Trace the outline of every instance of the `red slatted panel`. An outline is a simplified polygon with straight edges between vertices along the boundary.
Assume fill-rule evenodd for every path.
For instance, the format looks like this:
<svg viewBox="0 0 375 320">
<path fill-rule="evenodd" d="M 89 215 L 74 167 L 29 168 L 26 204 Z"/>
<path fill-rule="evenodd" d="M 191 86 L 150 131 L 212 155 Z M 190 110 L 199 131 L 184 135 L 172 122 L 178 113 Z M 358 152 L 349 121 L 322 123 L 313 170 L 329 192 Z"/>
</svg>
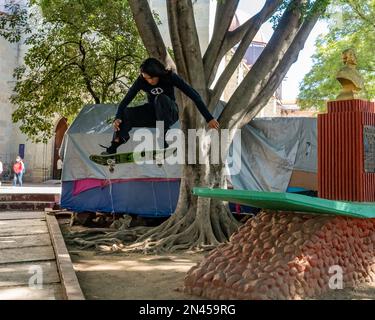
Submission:
<svg viewBox="0 0 375 320">
<path fill-rule="evenodd" d="M 343 163 L 345 158 L 344 141 L 344 125 L 342 119 L 342 114 L 344 113 L 338 113 L 337 118 L 337 120 L 336 141 L 339 143 L 336 143 L 337 153 L 336 163 L 337 171 L 337 175 L 335 176 L 339 176 L 343 178 L 342 181 L 344 182 L 343 169 L 342 171 Z M 341 183 L 343 184 L 337 184 L 336 188 L 337 192 L 336 197 L 340 199 L 344 199 L 343 194 L 343 186 L 345 183 Z"/>
<path fill-rule="evenodd" d="M 318 164 L 317 168 L 318 172 L 322 172 L 322 158 L 321 160 L 322 150 L 321 151 L 322 145 L 321 139 L 322 135 L 321 133 L 322 127 L 322 119 L 321 115 L 318 115 L 318 120 L 317 124 L 318 136 L 317 134 L 318 142 L 317 146 L 318 152 Z M 322 176 L 318 175 L 318 190 L 322 190 L 322 182 L 321 177 Z M 320 196 L 319 193 L 318 196 Z"/>
<path fill-rule="evenodd" d="M 355 178 L 355 169 L 354 165 L 355 159 L 355 148 L 353 143 L 349 143 L 349 171 L 348 186 Z M 354 141 L 355 137 L 355 132 L 353 129 L 355 121 L 356 120 L 352 117 L 350 112 L 347 112 L 349 126 L 348 130 L 349 134 L 349 141 Z M 355 197 L 355 185 L 353 185 L 353 189 L 352 187 L 351 189 L 349 185 L 349 195 L 348 200 L 350 199 L 354 199 Z"/>
<path fill-rule="evenodd" d="M 375 184 L 375 173 L 369 173 L 363 172 L 363 178 L 365 182 L 366 189 L 365 191 L 365 195 L 366 201 L 375 201 L 375 191 L 373 187 Z M 365 114 L 364 123 L 364 125 L 374 125 L 375 122 L 375 104 L 372 104 L 371 108 L 374 112 Z M 370 102 L 369 105 L 371 105 Z"/>
<path fill-rule="evenodd" d="M 361 198 L 363 188 L 362 183 L 361 174 L 358 174 L 358 171 L 361 172 L 360 169 L 360 163 L 359 163 L 362 158 L 360 152 L 360 146 L 362 143 L 361 138 L 361 134 L 360 129 L 362 125 L 361 120 L 361 114 L 357 112 L 356 112 L 352 115 L 354 115 L 356 120 L 355 125 L 356 136 L 356 140 L 354 141 L 355 145 L 355 151 L 356 155 L 355 160 L 355 164 L 356 184 L 357 192 L 356 196 L 356 200 L 358 201 L 362 201 L 362 196 Z"/>
<path fill-rule="evenodd" d="M 328 102 L 327 107 L 328 113 L 318 115 L 318 193 L 319 197 L 337 200 L 362 201 L 375 201 L 375 173 L 366 173 L 364 170 L 364 160 L 363 129 L 365 125 L 375 126 L 375 103 L 356 99 L 354 100 L 334 101 Z"/>
<path fill-rule="evenodd" d="M 332 148 L 331 151 L 332 149 L 331 159 L 334 160 L 330 162 L 330 166 L 331 168 L 329 173 L 330 179 L 331 181 L 337 174 L 337 144 L 333 142 L 336 141 L 337 121 L 337 117 L 336 119 L 332 118 L 332 115 L 329 115 L 329 122 L 334 125 L 329 125 L 330 130 L 330 134 L 328 142 L 329 144 L 329 149 Z M 331 195 L 334 199 L 338 198 L 337 189 L 335 186 L 330 184 L 331 190 Z"/>
</svg>

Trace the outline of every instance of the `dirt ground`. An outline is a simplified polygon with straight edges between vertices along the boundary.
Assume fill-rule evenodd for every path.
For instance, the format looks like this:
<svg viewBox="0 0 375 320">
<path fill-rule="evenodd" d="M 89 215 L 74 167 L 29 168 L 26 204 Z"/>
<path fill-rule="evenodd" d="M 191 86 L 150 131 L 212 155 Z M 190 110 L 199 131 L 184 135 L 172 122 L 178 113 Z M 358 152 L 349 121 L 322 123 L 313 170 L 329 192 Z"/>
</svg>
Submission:
<svg viewBox="0 0 375 320">
<path fill-rule="evenodd" d="M 80 252 L 74 251 L 70 251 L 74 267 L 76 271 L 78 279 L 86 299 L 118 299 L 145 300 L 149 299 L 174 300 L 178 299 L 182 300 L 193 299 L 197 299 L 197 297 L 189 296 L 176 290 L 182 287 L 183 282 L 186 272 L 197 262 L 202 259 L 202 255 L 193 254 L 191 255 L 187 254 L 165 255 L 155 256 L 138 254 L 120 255 L 96 255 L 91 251 Z"/>
<path fill-rule="evenodd" d="M 86 298 L 90 300 L 102 299 L 109 300 L 145 300 L 149 299 L 172 300 L 181 300 L 200 299 L 200 297 L 187 295 L 180 291 L 183 285 L 185 275 L 190 268 L 203 259 L 204 254 L 200 253 L 188 253 L 184 252 L 173 254 L 158 255 L 130 254 L 106 254 L 98 253 L 93 250 L 80 250 L 75 247 L 67 245 L 79 283 Z M 68 227 L 69 220 L 60 219 L 59 223 L 63 234 L 65 234 L 70 230 L 76 231 L 86 229 L 83 227 Z"/>
<path fill-rule="evenodd" d="M 319 297 L 315 299 L 322 300 L 375 300 L 375 284 L 366 284 L 368 285 L 363 285 L 355 289 L 348 288 L 340 290 L 333 290 L 320 297 Z"/>
<path fill-rule="evenodd" d="M 193 266 L 204 258 L 204 254 L 180 252 L 175 254 L 157 255 L 129 254 L 99 254 L 92 250 L 81 250 L 68 246 L 68 247 L 78 279 L 86 299 L 94 300 L 98 299 L 115 300 L 145 300 L 149 299 L 172 300 L 181 300 L 200 299 L 199 297 L 188 295 L 180 291 L 187 271 Z M 355 289 L 345 288 L 341 290 L 333 290 L 315 299 L 321 300 L 341 300 L 364 299 L 375 299 L 375 284 L 365 285 Z M 61 228 L 64 234 L 70 229 L 64 221 L 60 221 Z"/>
</svg>

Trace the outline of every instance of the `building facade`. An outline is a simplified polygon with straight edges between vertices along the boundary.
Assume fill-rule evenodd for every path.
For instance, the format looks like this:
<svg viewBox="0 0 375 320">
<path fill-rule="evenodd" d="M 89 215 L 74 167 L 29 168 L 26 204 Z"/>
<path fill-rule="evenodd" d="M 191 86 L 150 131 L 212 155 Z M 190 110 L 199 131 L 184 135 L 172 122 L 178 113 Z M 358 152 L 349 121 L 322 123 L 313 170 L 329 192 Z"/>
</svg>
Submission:
<svg viewBox="0 0 375 320">
<path fill-rule="evenodd" d="M 39 143 L 32 143 L 19 129 L 19 124 L 12 122 L 12 114 L 16 107 L 9 102 L 15 85 L 15 80 L 13 76 L 13 70 L 23 64 L 23 58 L 27 49 L 22 43 L 10 43 L 0 36 L 0 159 L 4 165 L 3 182 L 9 181 L 12 177 L 12 166 L 15 161 L 16 156 L 20 155 L 24 160 L 26 167 L 25 182 L 41 182 L 47 180 L 52 179 L 54 174 L 53 169 L 57 161 L 54 150 L 56 145 L 55 138 L 51 139 L 47 144 Z M 66 123 L 65 119 L 55 119 L 55 126 L 58 132 L 65 128 L 62 124 Z M 0 14 L 7 14 L 5 5 L 9 0 L 0 0 Z"/>
</svg>

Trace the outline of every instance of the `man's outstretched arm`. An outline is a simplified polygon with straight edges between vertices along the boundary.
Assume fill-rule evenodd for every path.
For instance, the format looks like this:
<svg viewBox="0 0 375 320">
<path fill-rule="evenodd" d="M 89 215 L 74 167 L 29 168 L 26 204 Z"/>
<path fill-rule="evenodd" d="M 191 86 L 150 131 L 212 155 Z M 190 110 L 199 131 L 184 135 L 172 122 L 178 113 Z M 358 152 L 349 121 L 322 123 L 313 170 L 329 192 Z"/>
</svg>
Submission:
<svg viewBox="0 0 375 320">
<path fill-rule="evenodd" d="M 219 124 L 218 123 L 211 114 L 202 99 L 198 92 L 184 81 L 181 77 L 174 73 L 173 72 L 171 76 L 172 78 L 172 84 L 178 88 L 195 103 L 198 109 L 209 125 L 210 128 L 214 128 L 218 129 L 219 128 Z"/>
</svg>

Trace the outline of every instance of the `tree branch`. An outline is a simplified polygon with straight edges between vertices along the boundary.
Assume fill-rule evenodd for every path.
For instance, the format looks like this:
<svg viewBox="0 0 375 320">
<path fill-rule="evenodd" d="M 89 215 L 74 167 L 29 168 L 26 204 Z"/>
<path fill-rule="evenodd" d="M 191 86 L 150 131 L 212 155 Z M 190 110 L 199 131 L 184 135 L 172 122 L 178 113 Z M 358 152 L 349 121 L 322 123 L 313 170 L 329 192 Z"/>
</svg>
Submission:
<svg viewBox="0 0 375 320">
<path fill-rule="evenodd" d="M 222 59 L 226 53 L 238 43 L 242 39 L 246 37 L 246 41 L 250 40 L 249 45 L 251 41 L 257 33 L 265 21 L 267 21 L 277 9 L 284 0 L 267 0 L 261 11 L 236 29 L 230 32 L 227 32 L 220 48 L 220 51 L 207 62 L 206 67 L 209 83 L 208 81 L 209 87 L 214 79 L 219 65 Z"/>
<path fill-rule="evenodd" d="M 187 79 L 205 98 L 206 94 L 206 89 L 202 57 L 200 49 L 198 33 L 195 24 L 193 6 L 191 0 L 171 0 L 171 2 L 176 2 L 176 8 L 177 26 L 185 64 L 188 66 L 187 71 Z M 173 47 L 175 47 L 176 43 L 173 43 Z"/>
<path fill-rule="evenodd" d="M 361 19 L 369 24 L 373 27 L 375 27 L 375 25 L 374 21 L 363 12 L 358 4 L 353 1 L 349 0 L 348 2 L 350 7 L 351 6 L 354 11 L 359 17 Z"/>
<path fill-rule="evenodd" d="M 257 22 L 260 15 L 263 19 L 259 20 L 261 24 L 268 20 L 281 4 L 282 4 L 283 0 L 267 0 L 264 5 L 260 12 L 248 20 L 240 26 L 227 34 L 225 46 L 223 49 L 227 52 L 230 49 L 244 37 L 248 30 L 257 26 Z"/>
<path fill-rule="evenodd" d="M 231 126 L 240 121 L 246 113 L 246 108 L 257 96 L 268 82 L 274 71 L 279 64 L 289 47 L 303 22 L 302 15 L 303 8 L 302 4 L 305 0 L 294 0 L 289 4 L 269 42 L 264 50 L 251 69 L 245 77 L 228 102 L 225 109 L 220 117 L 221 123 L 224 127 Z"/>
<path fill-rule="evenodd" d="M 268 102 L 286 75 L 292 64 L 296 62 L 298 58 L 300 52 L 304 47 L 306 41 L 308 37 L 322 13 L 324 12 L 325 8 L 322 8 L 321 10 L 314 12 L 312 16 L 305 20 L 301 27 L 280 63 L 273 73 L 268 82 L 261 92 L 247 108 L 249 110 L 246 115 L 243 119 L 240 126 L 246 124 L 252 120 L 256 115 Z"/>
<path fill-rule="evenodd" d="M 57 51 L 57 49 L 68 44 L 74 44 L 79 46 L 81 44 L 78 42 L 72 41 L 69 41 L 65 42 L 59 45 L 55 46 L 53 50 L 47 54 L 47 55 L 40 67 L 43 67 L 47 62 L 52 55 L 53 54 Z"/>
<path fill-rule="evenodd" d="M 86 56 L 86 52 L 82 42 L 83 32 L 81 35 L 79 49 L 82 55 L 81 63 L 79 64 L 79 68 L 81 69 L 84 80 L 85 81 L 87 90 L 89 91 L 93 98 L 96 104 L 100 104 L 100 100 L 93 88 L 91 80 L 87 73 L 85 64 Z"/>
<path fill-rule="evenodd" d="M 148 0 L 129 0 L 128 2 L 130 7 L 139 32 L 146 49 L 150 56 L 154 57 L 164 62 L 166 66 L 175 69 L 175 64 L 173 60 L 166 49 L 164 42 L 162 38 L 159 30 L 156 24 L 149 5 Z"/>
<path fill-rule="evenodd" d="M 261 11 L 251 19 L 252 24 L 248 25 L 248 28 L 239 46 L 236 50 L 228 65 L 227 65 L 225 69 L 220 76 L 213 90 L 209 104 L 209 110 L 213 111 L 220 99 L 222 93 L 236 69 L 241 62 L 247 50 L 253 39 L 259 30 L 263 22 L 269 14 L 270 12 L 274 12 L 282 1 L 273 1 L 266 1 L 265 5 Z"/>
<path fill-rule="evenodd" d="M 205 78 L 203 65 L 198 36 L 195 24 L 193 6 L 191 0 L 170 0 L 168 4 L 168 12 L 170 23 L 172 45 L 176 56 L 177 68 L 182 74 L 183 78 L 191 84 L 200 94 L 203 100 L 207 101 L 208 93 Z M 181 96 L 178 99 L 182 109 L 180 121 L 181 119 L 182 128 L 196 128 L 199 124 L 197 114 L 194 109 L 186 106 L 191 106 L 192 102 Z"/>
<path fill-rule="evenodd" d="M 227 0 L 224 2 L 217 2 L 216 12 L 215 19 L 215 23 L 212 37 L 203 58 L 204 67 L 206 78 L 207 83 L 211 83 L 213 79 L 210 79 L 213 77 L 211 72 L 224 41 L 238 6 L 239 0 Z"/>
<path fill-rule="evenodd" d="M 184 77 L 188 77 L 188 69 L 186 63 L 184 59 L 184 55 L 182 46 L 182 42 L 180 38 L 178 27 L 177 6 L 177 1 L 167 1 L 167 5 L 168 23 L 171 41 L 175 60 L 178 73 Z"/>
</svg>

